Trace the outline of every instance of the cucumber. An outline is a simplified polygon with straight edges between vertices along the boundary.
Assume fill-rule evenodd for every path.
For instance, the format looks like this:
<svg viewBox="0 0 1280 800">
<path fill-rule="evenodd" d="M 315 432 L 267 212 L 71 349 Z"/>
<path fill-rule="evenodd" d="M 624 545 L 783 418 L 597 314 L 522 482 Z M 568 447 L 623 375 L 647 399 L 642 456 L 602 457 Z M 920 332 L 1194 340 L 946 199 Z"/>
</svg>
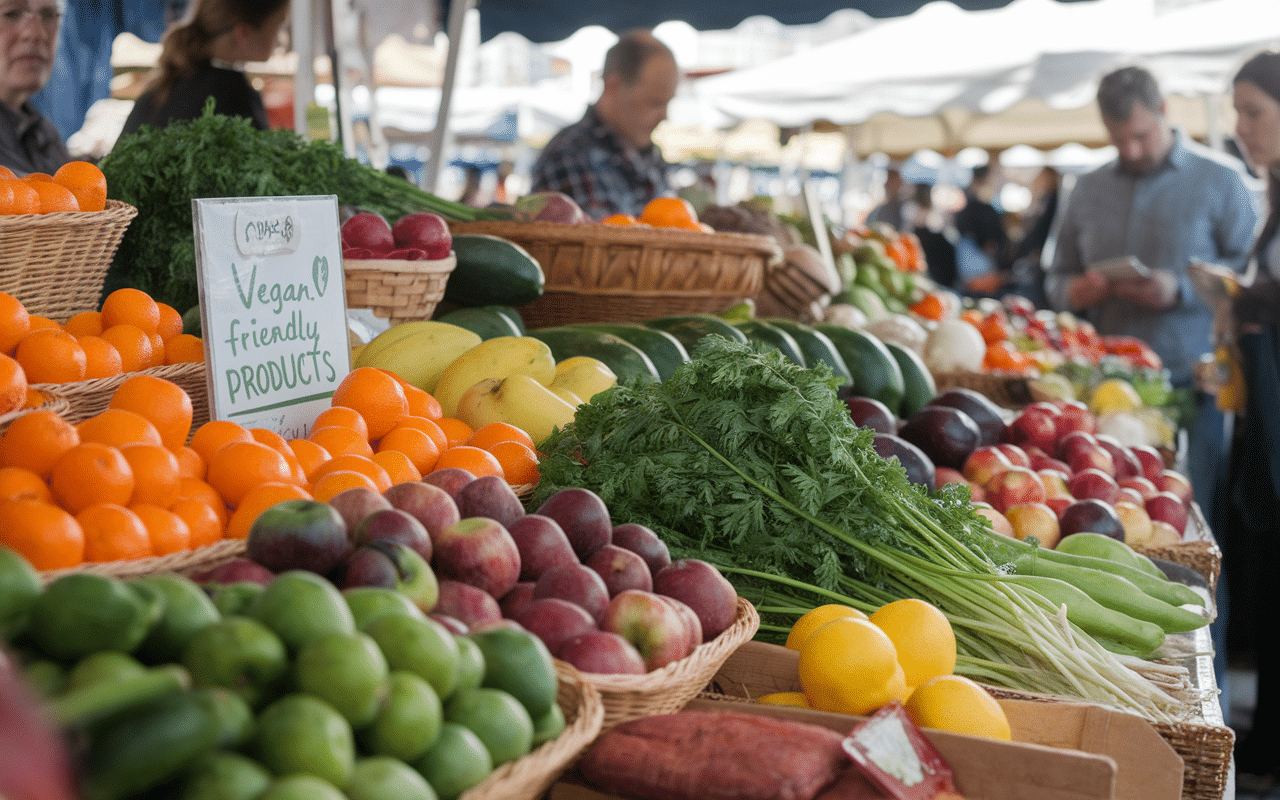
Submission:
<svg viewBox="0 0 1280 800">
<path fill-rule="evenodd" d="M 661 381 L 660 376 L 655 365 L 643 351 L 615 335 L 572 326 L 554 327 L 530 330 L 526 334 L 543 342 L 551 349 L 553 356 L 557 362 L 573 356 L 589 356 L 597 359 L 607 365 L 621 382 L 639 379 L 643 381 Z"/>
<path fill-rule="evenodd" d="M 511 306 L 505 305 L 492 305 L 481 307 L 481 308 L 493 311 L 510 319 L 523 336 L 527 330 L 523 319 L 518 310 Z"/>
<path fill-rule="evenodd" d="M 744 344 L 749 341 L 745 333 L 727 321 L 711 315 L 695 314 L 670 316 L 652 319 L 644 322 L 645 326 L 670 333 L 683 345 L 688 353 L 692 355 L 700 338 L 710 334 L 717 334 Z"/>
<path fill-rule="evenodd" d="M 541 296 L 546 278 L 539 263 L 522 247 L 503 238 L 487 234 L 454 234 L 452 244 L 457 263 L 445 286 L 445 300 L 464 306 L 506 305 L 515 306 L 530 302 Z"/>
<path fill-rule="evenodd" d="M 689 360 L 688 352 L 678 339 L 666 332 L 636 323 L 578 323 L 572 327 L 581 327 L 614 335 L 635 346 L 645 353 L 654 364 L 662 380 L 666 380 L 679 366 Z"/>
<path fill-rule="evenodd" d="M 905 390 L 903 373 L 893 355 L 881 340 L 863 331 L 829 323 L 818 323 L 813 326 L 832 339 L 850 372 L 854 394 L 871 397 L 880 401 L 891 410 L 897 410 L 901 405 Z"/>
<path fill-rule="evenodd" d="M 933 376 L 924 363 L 922 357 L 914 351 L 896 343 L 884 341 L 885 345 L 894 358 L 903 374 L 904 392 L 900 406 L 897 410 L 897 414 L 900 419 L 907 419 L 936 396 L 937 390 Z"/>
<path fill-rule="evenodd" d="M 438 322 L 445 322 L 465 328 L 479 335 L 482 340 L 504 336 L 523 336 L 522 326 L 518 327 L 507 315 L 498 311 L 494 305 L 484 307 L 465 307 L 455 309 L 435 318 Z"/>
<path fill-rule="evenodd" d="M 787 358 L 802 367 L 806 367 L 807 363 L 798 343 L 794 337 L 780 328 L 760 320 L 747 320 L 733 324 L 745 333 L 751 341 L 765 344 L 780 351 Z"/>
<path fill-rule="evenodd" d="M 764 321 L 790 334 L 799 345 L 808 365 L 812 367 L 819 363 L 827 363 L 841 386 L 853 382 L 849 370 L 834 343 L 827 335 L 810 326 L 794 320 L 767 318 Z"/>
</svg>

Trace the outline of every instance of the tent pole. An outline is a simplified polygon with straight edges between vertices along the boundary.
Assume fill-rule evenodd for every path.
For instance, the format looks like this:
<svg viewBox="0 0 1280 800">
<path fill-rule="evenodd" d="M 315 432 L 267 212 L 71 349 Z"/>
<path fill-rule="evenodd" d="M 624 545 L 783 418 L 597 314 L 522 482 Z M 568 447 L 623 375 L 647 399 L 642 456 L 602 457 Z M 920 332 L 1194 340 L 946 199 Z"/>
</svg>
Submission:
<svg viewBox="0 0 1280 800">
<path fill-rule="evenodd" d="M 436 124 L 431 136 L 431 148 L 424 176 L 423 186 L 427 191 L 436 192 L 449 142 L 449 115 L 457 74 L 457 66 L 464 22 L 467 12 L 475 6 L 476 0 L 451 0 L 448 21 L 448 47 Z"/>
<path fill-rule="evenodd" d="M 309 130 L 307 115 L 308 108 L 314 101 L 315 83 L 313 25 L 310 0 L 292 0 L 290 13 L 293 48 L 298 60 L 294 81 L 294 131 L 299 135 L 308 136 Z"/>
</svg>

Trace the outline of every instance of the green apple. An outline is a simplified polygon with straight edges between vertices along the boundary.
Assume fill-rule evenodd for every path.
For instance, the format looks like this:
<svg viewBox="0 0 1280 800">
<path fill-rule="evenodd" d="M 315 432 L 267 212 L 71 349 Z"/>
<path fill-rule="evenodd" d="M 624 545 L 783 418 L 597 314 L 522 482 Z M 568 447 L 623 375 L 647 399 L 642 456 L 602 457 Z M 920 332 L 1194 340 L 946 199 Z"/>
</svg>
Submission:
<svg viewBox="0 0 1280 800">
<path fill-rule="evenodd" d="M 399 800 L 437 800 L 437 795 L 422 775 L 400 760 L 386 756 L 370 756 L 357 761 L 351 779 L 345 788 L 349 800 L 385 800 L 390 797 Z"/>
<path fill-rule="evenodd" d="M 411 761 L 422 756 L 437 740 L 442 722 L 442 704 L 434 689 L 419 676 L 408 672 L 392 672 L 388 680 L 387 692 L 371 723 L 358 731 L 357 738 L 364 750 L 372 754 L 390 756 L 406 761 Z"/>
<path fill-rule="evenodd" d="M 309 641 L 331 633 L 355 633 L 354 618 L 341 593 L 331 582 L 316 573 L 300 570 L 292 570 L 280 574 L 266 586 L 250 607 L 247 613 L 277 633 L 291 653 L 296 653 Z"/>
<path fill-rule="evenodd" d="M 353 733 L 345 718 L 329 704 L 311 695 L 295 693 L 284 696 L 268 706 L 259 714 L 253 751 L 263 765 L 274 774 L 280 776 L 303 774 L 320 778 L 335 786 L 345 786 L 354 769 L 355 753 Z"/>
<path fill-rule="evenodd" d="M 333 633 L 311 640 L 300 649 L 294 664 L 294 678 L 298 689 L 327 701 L 355 728 L 362 727 L 373 720 L 381 702 L 389 673 L 388 664 L 376 642 L 364 634 Z"/>
<path fill-rule="evenodd" d="M 282 689 L 289 670 L 288 656 L 281 638 L 257 620 L 233 615 L 206 627 L 193 636 L 183 653 L 182 664 L 190 672 L 194 687 L 216 686 L 226 688 L 239 695 L 251 708 L 259 708 L 276 697 Z"/>
<path fill-rule="evenodd" d="M 366 627 L 364 632 L 376 641 L 392 670 L 412 672 L 427 681 L 441 698 L 447 698 L 455 689 L 458 679 L 459 648 L 452 633 L 431 618 L 419 619 L 402 615 L 386 615 L 373 620 Z"/>
</svg>

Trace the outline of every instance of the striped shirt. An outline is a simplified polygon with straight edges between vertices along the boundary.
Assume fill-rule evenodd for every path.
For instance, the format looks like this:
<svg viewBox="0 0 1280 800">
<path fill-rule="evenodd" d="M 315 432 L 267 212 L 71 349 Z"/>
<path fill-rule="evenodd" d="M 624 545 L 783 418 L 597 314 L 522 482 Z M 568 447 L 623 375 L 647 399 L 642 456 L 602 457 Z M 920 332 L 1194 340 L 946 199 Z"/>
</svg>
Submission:
<svg viewBox="0 0 1280 800">
<path fill-rule="evenodd" d="M 669 167 L 658 147 L 652 143 L 641 151 L 629 146 L 602 121 L 594 106 L 590 106 L 582 119 L 558 132 L 542 150 L 532 168 L 531 191 L 559 191 L 571 196 L 587 214 L 597 220 L 619 213 L 638 216 L 647 202 L 655 197 L 671 194 L 668 182 Z"/>
<path fill-rule="evenodd" d="M 1175 386 L 1190 385 L 1198 358 L 1210 350 L 1213 315 L 1187 278 L 1187 266 L 1195 259 L 1243 271 L 1253 243 L 1258 217 L 1258 200 L 1247 186 L 1240 162 L 1186 138 L 1183 132 L 1175 129 L 1175 142 L 1165 162 L 1152 172 L 1136 176 L 1120 169 L 1116 160 L 1080 177 L 1065 207 L 1053 263 L 1046 277 L 1047 294 L 1054 308 L 1075 310 L 1105 335 L 1134 335 L 1151 345 L 1161 357 Z M 1067 309 L 1067 284 L 1091 264 L 1126 255 L 1133 255 L 1149 267 L 1170 270 L 1179 277 L 1179 299 L 1173 308 L 1161 310 L 1146 308 L 1110 295 L 1088 310 Z"/>
</svg>

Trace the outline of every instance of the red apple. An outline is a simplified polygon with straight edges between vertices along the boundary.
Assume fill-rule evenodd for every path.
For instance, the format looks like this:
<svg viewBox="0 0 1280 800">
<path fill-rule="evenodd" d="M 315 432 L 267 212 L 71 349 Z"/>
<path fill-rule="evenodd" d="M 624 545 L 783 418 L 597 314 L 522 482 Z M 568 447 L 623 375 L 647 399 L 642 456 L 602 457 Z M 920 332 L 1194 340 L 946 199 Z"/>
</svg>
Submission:
<svg viewBox="0 0 1280 800">
<path fill-rule="evenodd" d="M 496 521 L 485 517 L 468 517 L 442 530 L 434 543 L 433 565 L 441 578 L 460 581 L 481 588 L 495 598 L 504 596 L 519 580 L 521 567 L 519 549 L 506 528 Z"/>
<path fill-rule="evenodd" d="M 352 542 L 357 547 L 379 540 L 397 541 L 414 549 L 428 563 L 432 561 L 434 545 L 425 526 L 408 512 L 395 508 L 377 510 L 363 518 L 351 535 Z"/>
<path fill-rule="evenodd" d="M 1038 471 L 1044 469 L 1048 469 L 1057 470 L 1065 473 L 1070 474 L 1071 470 L 1069 465 L 1064 460 L 1041 454 L 1039 455 L 1030 455 L 1030 467 Z"/>
<path fill-rule="evenodd" d="M 458 491 L 456 503 L 460 517 L 486 517 L 495 520 L 504 526 L 508 526 L 515 520 L 525 515 L 523 504 L 511 486 L 501 475 L 486 475 L 469 482 Z"/>
<path fill-rule="evenodd" d="M 1012 528 L 1015 538 L 1023 540 L 1034 536 L 1044 548 L 1054 548 L 1060 537 L 1059 521 L 1053 509 L 1045 503 L 1028 503 L 1012 506 L 1004 512 Z"/>
<path fill-rule="evenodd" d="M 1119 497 L 1119 487 L 1115 480 L 1107 473 L 1095 468 L 1086 468 L 1072 475 L 1069 479 L 1067 485 L 1071 495 L 1077 499 L 1093 499 L 1100 500 L 1109 504 L 1115 502 Z"/>
<path fill-rule="evenodd" d="M 477 477 L 469 471 L 458 467 L 447 467 L 433 470 L 423 477 L 422 481 L 429 484 L 438 486 L 448 492 L 452 498 L 456 500 L 461 489 Z"/>
<path fill-rule="evenodd" d="M 659 594 L 658 596 L 674 608 L 682 619 L 686 629 L 686 635 L 685 656 L 691 654 L 704 640 L 700 620 L 691 607 L 676 598 Z"/>
<path fill-rule="evenodd" d="M 963 474 L 959 471 L 949 467 L 935 467 L 935 482 L 938 487 L 949 483 L 967 483 L 969 482 Z"/>
<path fill-rule="evenodd" d="M 1045 486 L 1036 472 L 1026 467 L 1013 467 L 992 477 L 985 487 L 987 501 L 997 510 L 1003 512 L 1011 506 L 1026 503 L 1044 502 L 1046 498 Z"/>
<path fill-rule="evenodd" d="M 392 505 L 386 498 L 375 490 L 366 486 L 358 486 L 344 490 L 328 500 L 329 504 L 337 509 L 346 524 L 349 535 L 354 533 L 361 521 L 375 511 L 390 509 Z"/>
<path fill-rule="evenodd" d="M 1014 466 L 1007 456 L 996 445 L 987 445 L 975 448 L 965 460 L 960 470 L 960 474 L 967 480 L 984 486 L 995 474 L 1005 471 Z"/>
<path fill-rule="evenodd" d="M 445 488 L 421 481 L 407 481 L 390 486 L 382 495 L 392 507 L 406 512 L 417 519 L 424 527 L 431 538 L 436 538 L 442 530 L 462 519 L 456 502 Z"/>
<path fill-rule="evenodd" d="M 1060 437 L 1072 431 L 1083 431 L 1091 433 L 1096 432 L 1096 419 L 1085 403 L 1078 400 L 1064 400 L 1057 403 L 1060 412 L 1056 420 L 1057 429 Z"/>
<path fill-rule="evenodd" d="M 1146 545 L 1151 539 L 1153 530 L 1151 517 L 1142 504 L 1124 500 L 1120 500 L 1114 504 L 1114 508 L 1124 528 L 1124 542 L 1132 547 L 1138 547 Z"/>
<path fill-rule="evenodd" d="M 1013 466 L 1030 467 L 1030 458 L 1026 449 L 1021 445 L 1005 442 L 995 445 L 1008 459 Z"/>
<path fill-rule="evenodd" d="M 1089 446 L 1081 444 L 1071 455 L 1067 462 L 1073 474 L 1090 469 L 1095 469 L 1105 473 L 1110 476 L 1114 476 L 1114 462 L 1109 451 L 1100 444 Z"/>
<path fill-rule="evenodd" d="M 1168 491 L 1160 491 L 1146 501 L 1145 508 L 1152 519 L 1166 522 L 1176 529 L 1180 535 L 1185 534 L 1188 518 L 1187 504 L 1178 495 Z"/>
<path fill-rule="evenodd" d="M 1078 450 L 1092 447 L 1097 445 L 1096 437 L 1093 433 L 1084 431 L 1073 431 L 1066 434 L 1057 442 L 1056 456 L 1061 460 L 1069 462 L 1071 456 Z"/>
<path fill-rule="evenodd" d="M 497 621 L 504 617 L 497 599 L 486 591 L 473 585 L 451 580 L 442 580 L 439 584 L 439 598 L 433 611 L 452 617 L 462 622 L 470 630 L 481 624 Z"/>
<path fill-rule="evenodd" d="M 705 561 L 689 558 L 676 560 L 656 573 L 653 580 L 654 591 L 682 602 L 692 608 L 700 623 L 703 640 L 712 640 L 736 621 L 738 595 L 734 587 L 715 566 Z"/>
<path fill-rule="evenodd" d="M 1105 448 L 1112 457 L 1113 465 L 1113 475 L 1119 480 L 1125 478 L 1142 475 L 1142 466 L 1130 449 L 1113 436 L 1105 434 L 1099 434 L 1096 438 L 1101 446 Z"/>
<path fill-rule="evenodd" d="M 546 597 L 557 597 L 582 606 L 597 622 L 610 600 L 607 587 L 598 572 L 582 564 L 574 563 L 560 565 L 549 568 L 537 579 L 534 590 L 535 599 Z"/>
<path fill-rule="evenodd" d="M 370 212 L 362 212 L 354 215 L 341 225 L 340 236 L 344 247 L 363 248 L 372 252 L 376 257 L 383 256 L 396 248 L 395 242 L 391 227 L 381 215 Z"/>
<path fill-rule="evenodd" d="M 1094 532 L 1122 541 L 1124 532 L 1123 526 L 1113 507 L 1108 503 L 1095 499 L 1088 498 L 1074 501 L 1059 513 L 1060 532 L 1063 537 L 1082 532 Z"/>
<path fill-rule="evenodd" d="M 1007 426 L 1004 432 L 1004 442 L 1021 446 L 1035 446 L 1046 452 L 1053 452 L 1057 441 L 1056 418 L 1056 409 L 1052 415 L 1042 410 L 1037 411 L 1028 406 Z"/>
<path fill-rule="evenodd" d="M 1158 481 L 1155 481 L 1157 488 L 1161 491 L 1171 492 L 1182 500 L 1185 505 L 1193 501 L 1193 490 L 1189 479 L 1183 474 L 1174 470 L 1167 469 L 1162 471 Z"/>
<path fill-rule="evenodd" d="M 614 544 L 606 544 L 599 548 L 584 562 L 586 566 L 598 572 L 604 581 L 610 598 L 626 589 L 653 590 L 653 577 L 644 559 L 638 554 Z"/>
<path fill-rule="evenodd" d="M 607 506 L 601 498 L 589 489 L 577 487 L 570 487 L 559 490 L 547 498 L 535 512 L 554 519 L 566 533 L 579 559 L 585 561 L 597 548 L 611 542 L 612 524 Z"/>
<path fill-rule="evenodd" d="M 1158 482 L 1159 478 L 1165 467 L 1164 459 L 1154 447 L 1139 444 L 1129 447 L 1142 466 L 1142 475 L 1154 484 Z"/>
<path fill-rule="evenodd" d="M 507 530 L 515 542 L 520 555 L 521 565 L 520 580 L 535 581 L 547 570 L 554 566 L 580 563 L 566 534 L 555 520 L 539 514 L 527 514 L 512 523 Z"/>
<path fill-rule="evenodd" d="M 618 634 L 599 630 L 589 630 L 564 641 L 554 653 L 555 657 L 568 663 L 585 673 L 608 674 L 645 674 L 646 668 L 644 660 L 634 645 Z"/>
<path fill-rule="evenodd" d="M 588 631 L 596 630 L 596 625 L 590 614 L 578 605 L 559 598 L 548 597 L 534 600 L 521 611 L 515 618 L 518 623 L 542 640 L 550 652 L 555 653 L 565 641 Z"/>
<path fill-rule="evenodd" d="M 424 251 L 427 259 L 436 260 L 447 258 L 451 250 L 452 236 L 449 227 L 443 218 L 431 212 L 419 211 L 405 214 L 390 228 L 396 248 L 416 248 Z"/>
<path fill-rule="evenodd" d="M 1144 477 L 1138 476 L 1131 476 L 1117 481 L 1120 487 L 1134 490 L 1140 497 L 1143 503 L 1148 499 L 1159 491 L 1159 490 L 1153 482 Z"/>
<path fill-rule="evenodd" d="M 688 630 L 685 622 L 675 607 L 661 599 L 656 593 L 637 590 L 625 590 L 609 601 L 599 621 L 600 629 L 618 634 L 629 641 L 643 657 L 646 669 L 651 671 L 683 658 L 687 654 Z"/>
<path fill-rule="evenodd" d="M 635 552 L 644 559 L 650 570 L 651 575 L 672 562 L 667 544 L 651 529 L 638 523 L 621 523 L 614 526 L 611 532 L 611 543 Z"/>
<path fill-rule="evenodd" d="M 1008 519 L 1000 512 L 996 510 L 988 504 L 984 504 L 979 505 L 975 505 L 975 511 L 980 515 L 988 519 L 996 533 L 1010 537 L 1014 537 L 1014 531 Z"/>
<path fill-rule="evenodd" d="M 1054 469 L 1042 469 L 1036 471 L 1044 485 L 1046 498 L 1055 497 L 1066 497 L 1074 499 L 1069 487 L 1069 474 L 1063 471 Z"/>
<path fill-rule="evenodd" d="M 532 581 L 520 581 L 502 597 L 498 599 L 498 602 L 502 617 L 509 619 L 516 619 L 527 606 L 533 602 L 533 591 L 536 584 Z"/>
</svg>

